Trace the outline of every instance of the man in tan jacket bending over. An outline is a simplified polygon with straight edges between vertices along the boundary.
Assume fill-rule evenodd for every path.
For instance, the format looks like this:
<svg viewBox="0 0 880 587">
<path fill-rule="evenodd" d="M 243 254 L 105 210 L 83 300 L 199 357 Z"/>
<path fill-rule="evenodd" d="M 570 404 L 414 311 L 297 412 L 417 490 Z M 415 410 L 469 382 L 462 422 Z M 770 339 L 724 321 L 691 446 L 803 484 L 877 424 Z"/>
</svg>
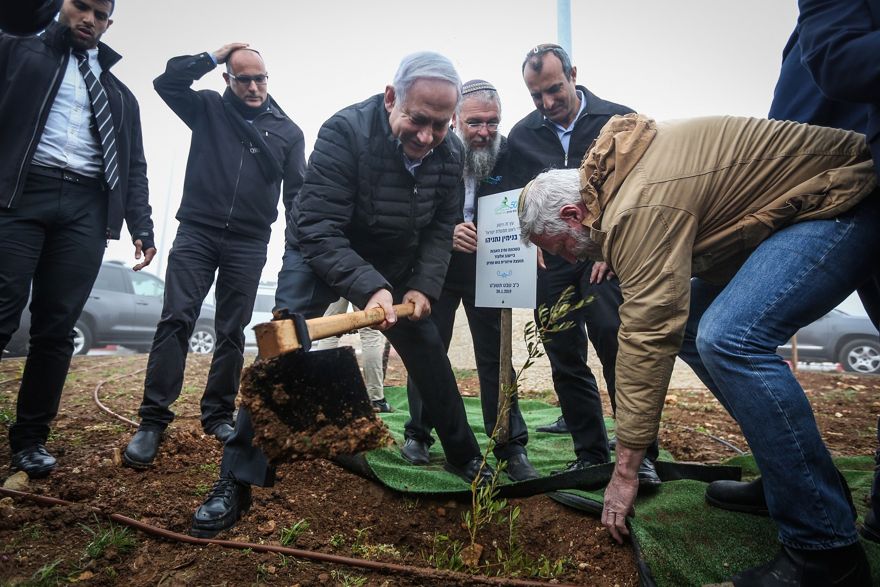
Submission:
<svg viewBox="0 0 880 587">
<path fill-rule="evenodd" d="M 733 584 L 770 584 L 781 577 L 795 585 L 870 585 L 870 570 L 858 538 L 851 504 L 817 428 L 809 402 L 789 368 L 774 351 L 794 333 L 834 308 L 871 273 L 880 242 L 880 194 L 864 135 L 788 122 L 717 116 L 662 124 L 636 114 L 611 118 L 584 159 L 580 170 L 553 170 L 540 175 L 522 190 L 519 211 L 523 238 L 570 261 L 587 258 L 607 261 L 620 280 L 623 298 L 617 367 L 617 464 L 606 491 L 602 522 L 619 542 L 628 534 L 624 518 L 631 513 L 638 488 L 637 467 L 658 432 L 660 415 L 676 355 L 680 354 L 740 425 L 763 476 L 768 509 L 777 526 L 782 547 L 776 559 L 761 567 L 740 571 Z"/>
</svg>

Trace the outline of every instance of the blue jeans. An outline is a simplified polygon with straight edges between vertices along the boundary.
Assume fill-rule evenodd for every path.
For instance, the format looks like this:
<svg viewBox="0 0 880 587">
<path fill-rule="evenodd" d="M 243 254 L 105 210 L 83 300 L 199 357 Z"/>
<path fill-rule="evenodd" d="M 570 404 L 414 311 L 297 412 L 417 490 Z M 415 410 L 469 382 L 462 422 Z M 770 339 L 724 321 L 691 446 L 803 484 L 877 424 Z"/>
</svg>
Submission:
<svg viewBox="0 0 880 587">
<path fill-rule="evenodd" d="M 850 545 L 858 540 L 852 513 L 830 454 L 821 439 L 809 401 L 790 369 L 775 351 L 802 327 L 818 319 L 844 300 L 873 270 L 874 256 L 880 248 L 880 199 L 876 193 L 853 210 L 835 219 L 806 221 L 780 230 L 759 245 L 728 284 L 719 287 L 697 278 L 692 280 L 690 313 L 681 355 L 739 424 L 761 472 L 770 515 L 777 524 L 780 541 L 788 547 L 809 550 L 822 550 Z"/>
</svg>

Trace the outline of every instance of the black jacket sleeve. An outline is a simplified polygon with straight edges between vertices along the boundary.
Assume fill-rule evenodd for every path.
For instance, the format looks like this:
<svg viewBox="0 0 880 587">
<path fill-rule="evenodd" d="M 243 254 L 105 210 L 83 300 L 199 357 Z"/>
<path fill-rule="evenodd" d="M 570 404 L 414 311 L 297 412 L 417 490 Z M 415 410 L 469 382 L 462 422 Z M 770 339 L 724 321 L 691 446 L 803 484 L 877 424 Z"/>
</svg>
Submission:
<svg viewBox="0 0 880 587">
<path fill-rule="evenodd" d="M 154 246 L 154 227 L 151 217 L 151 207 L 149 203 L 149 194 L 147 174 L 147 166 L 144 154 L 139 106 L 133 95 L 129 95 L 127 102 L 130 106 L 131 121 L 130 157 L 126 203 L 124 213 L 127 226 L 133 241 L 140 239 L 144 250 Z"/>
<path fill-rule="evenodd" d="M 192 83 L 216 67 L 210 55 L 206 52 L 195 56 L 182 56 L 173 58 L 168 61 L 165 72 L 154 80 L 154 88 L 166 104 L 186 123 L 191 129 L 204 107 L 201 95 L 191 88 Z"/>
<path fill-rule="evenodd" d="M 304 137 L 302 132 L 297 126 L 296 131 L 296 135 L 291 146 L 288 151 L 284 163 L 283 186 L 282 198 L 285 209 L 285 218 L 289 217 L 293 207 L 294 200 L 300 192 L 303 186 L 305 169 L 306 166 L 304 154 Z"/>
<path fill-rule="evenodd" d="M 354 250 L 346 232 L 353 219 L 358 181 L 358 151 L 353 138 L 354 132 L 342 116 L 336 115 L 325 123 L 319 132 L 293 216 L 295 235 L 303 256 L 316 275 L 343 297 L 359 307 L 364 307 L 372 294 L 380 289 L 392 289 L 386 279 Z"/>
</svg>

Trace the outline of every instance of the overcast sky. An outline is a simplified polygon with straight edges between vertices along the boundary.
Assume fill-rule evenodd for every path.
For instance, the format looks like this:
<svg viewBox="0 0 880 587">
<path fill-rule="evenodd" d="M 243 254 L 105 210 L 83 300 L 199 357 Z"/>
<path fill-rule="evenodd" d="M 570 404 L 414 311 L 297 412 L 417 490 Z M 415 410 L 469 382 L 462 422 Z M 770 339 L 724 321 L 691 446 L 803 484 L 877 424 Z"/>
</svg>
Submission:
<svg viewBox="0 0 880 587">
<path fill-rule="evenodd" d="M 307 156 L 322 123 L 339 109 L 382 91 L 391 80 L 402 55 L 421 50 L 436 50 L 453 60 L 463 80 L 481 78 L 493 82 L 502 97 L 502 133 L 534 108 L 521 78 L 520 67 L 526 51 L 537 43 L 557 41 L 556 0 L 448 0 L 441 2 L 387 0 L 383 2 L 328 1 L 118 0 L 113 23 L 103 40 L 124 56 L 113 71 L 132 89 L 140 103 L 159 258 L 148 270 L 164 277 L 164 261 L 178 226 L 174 218 L 180 200 L 190 132 L 152 90 L 152 82 L 172 56 L 211 51 L 232 40 L 247 42 L 262 52 L 270 75 L 269 92 L 305 133 Z M 797 0 L 740 0 L 736 2 L 709 0 L 572 0 L 572 59 L 578 70 L 577 81 L 602 98 L 617 102 L 661 120 L 715 114 L 766 116 L 780 65 L 782 49 L 797 19 Z M 275 226 L 263 278 L 275 280 L 283 251 L 283 216 L 281 212 Z M 105 258 L 133 262 L 132 248 L 125 239 L 111 245 Z M 198 81 L 196 87 L 224 90 L 220 67 Z"/>
</svg>

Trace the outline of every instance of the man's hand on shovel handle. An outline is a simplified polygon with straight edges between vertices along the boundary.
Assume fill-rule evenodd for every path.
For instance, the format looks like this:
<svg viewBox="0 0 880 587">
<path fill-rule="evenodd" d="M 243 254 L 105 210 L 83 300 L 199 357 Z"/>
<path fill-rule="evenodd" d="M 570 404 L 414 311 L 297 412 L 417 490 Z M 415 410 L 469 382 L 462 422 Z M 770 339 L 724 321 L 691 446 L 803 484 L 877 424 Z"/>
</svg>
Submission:
<svg viewBox="0 0 880 587">
<path fill-rule="evenodd" d="M 431 315 L 431 302 L 423 293 L 417 290 L 410 290 L 404 295 L 403 300 L 404 303 L 411 302 L 414 304 L 414 313 L 408 318 L 413 321 L 418 321 Z"/>
<path fill-rule="evenodd" d="M 378 330 L 383 331 L 393 326 L 397 320 L 397 316 L 393 306 L 393 298 L 391 292 L 386 289 L 376 290 L 367 303 L 364 310 L 368 310 L 372 308 L 378 307 L 382 308 L 385 314 L 385 320 L 381 323 L 373 327 Z"/>
</svg>

